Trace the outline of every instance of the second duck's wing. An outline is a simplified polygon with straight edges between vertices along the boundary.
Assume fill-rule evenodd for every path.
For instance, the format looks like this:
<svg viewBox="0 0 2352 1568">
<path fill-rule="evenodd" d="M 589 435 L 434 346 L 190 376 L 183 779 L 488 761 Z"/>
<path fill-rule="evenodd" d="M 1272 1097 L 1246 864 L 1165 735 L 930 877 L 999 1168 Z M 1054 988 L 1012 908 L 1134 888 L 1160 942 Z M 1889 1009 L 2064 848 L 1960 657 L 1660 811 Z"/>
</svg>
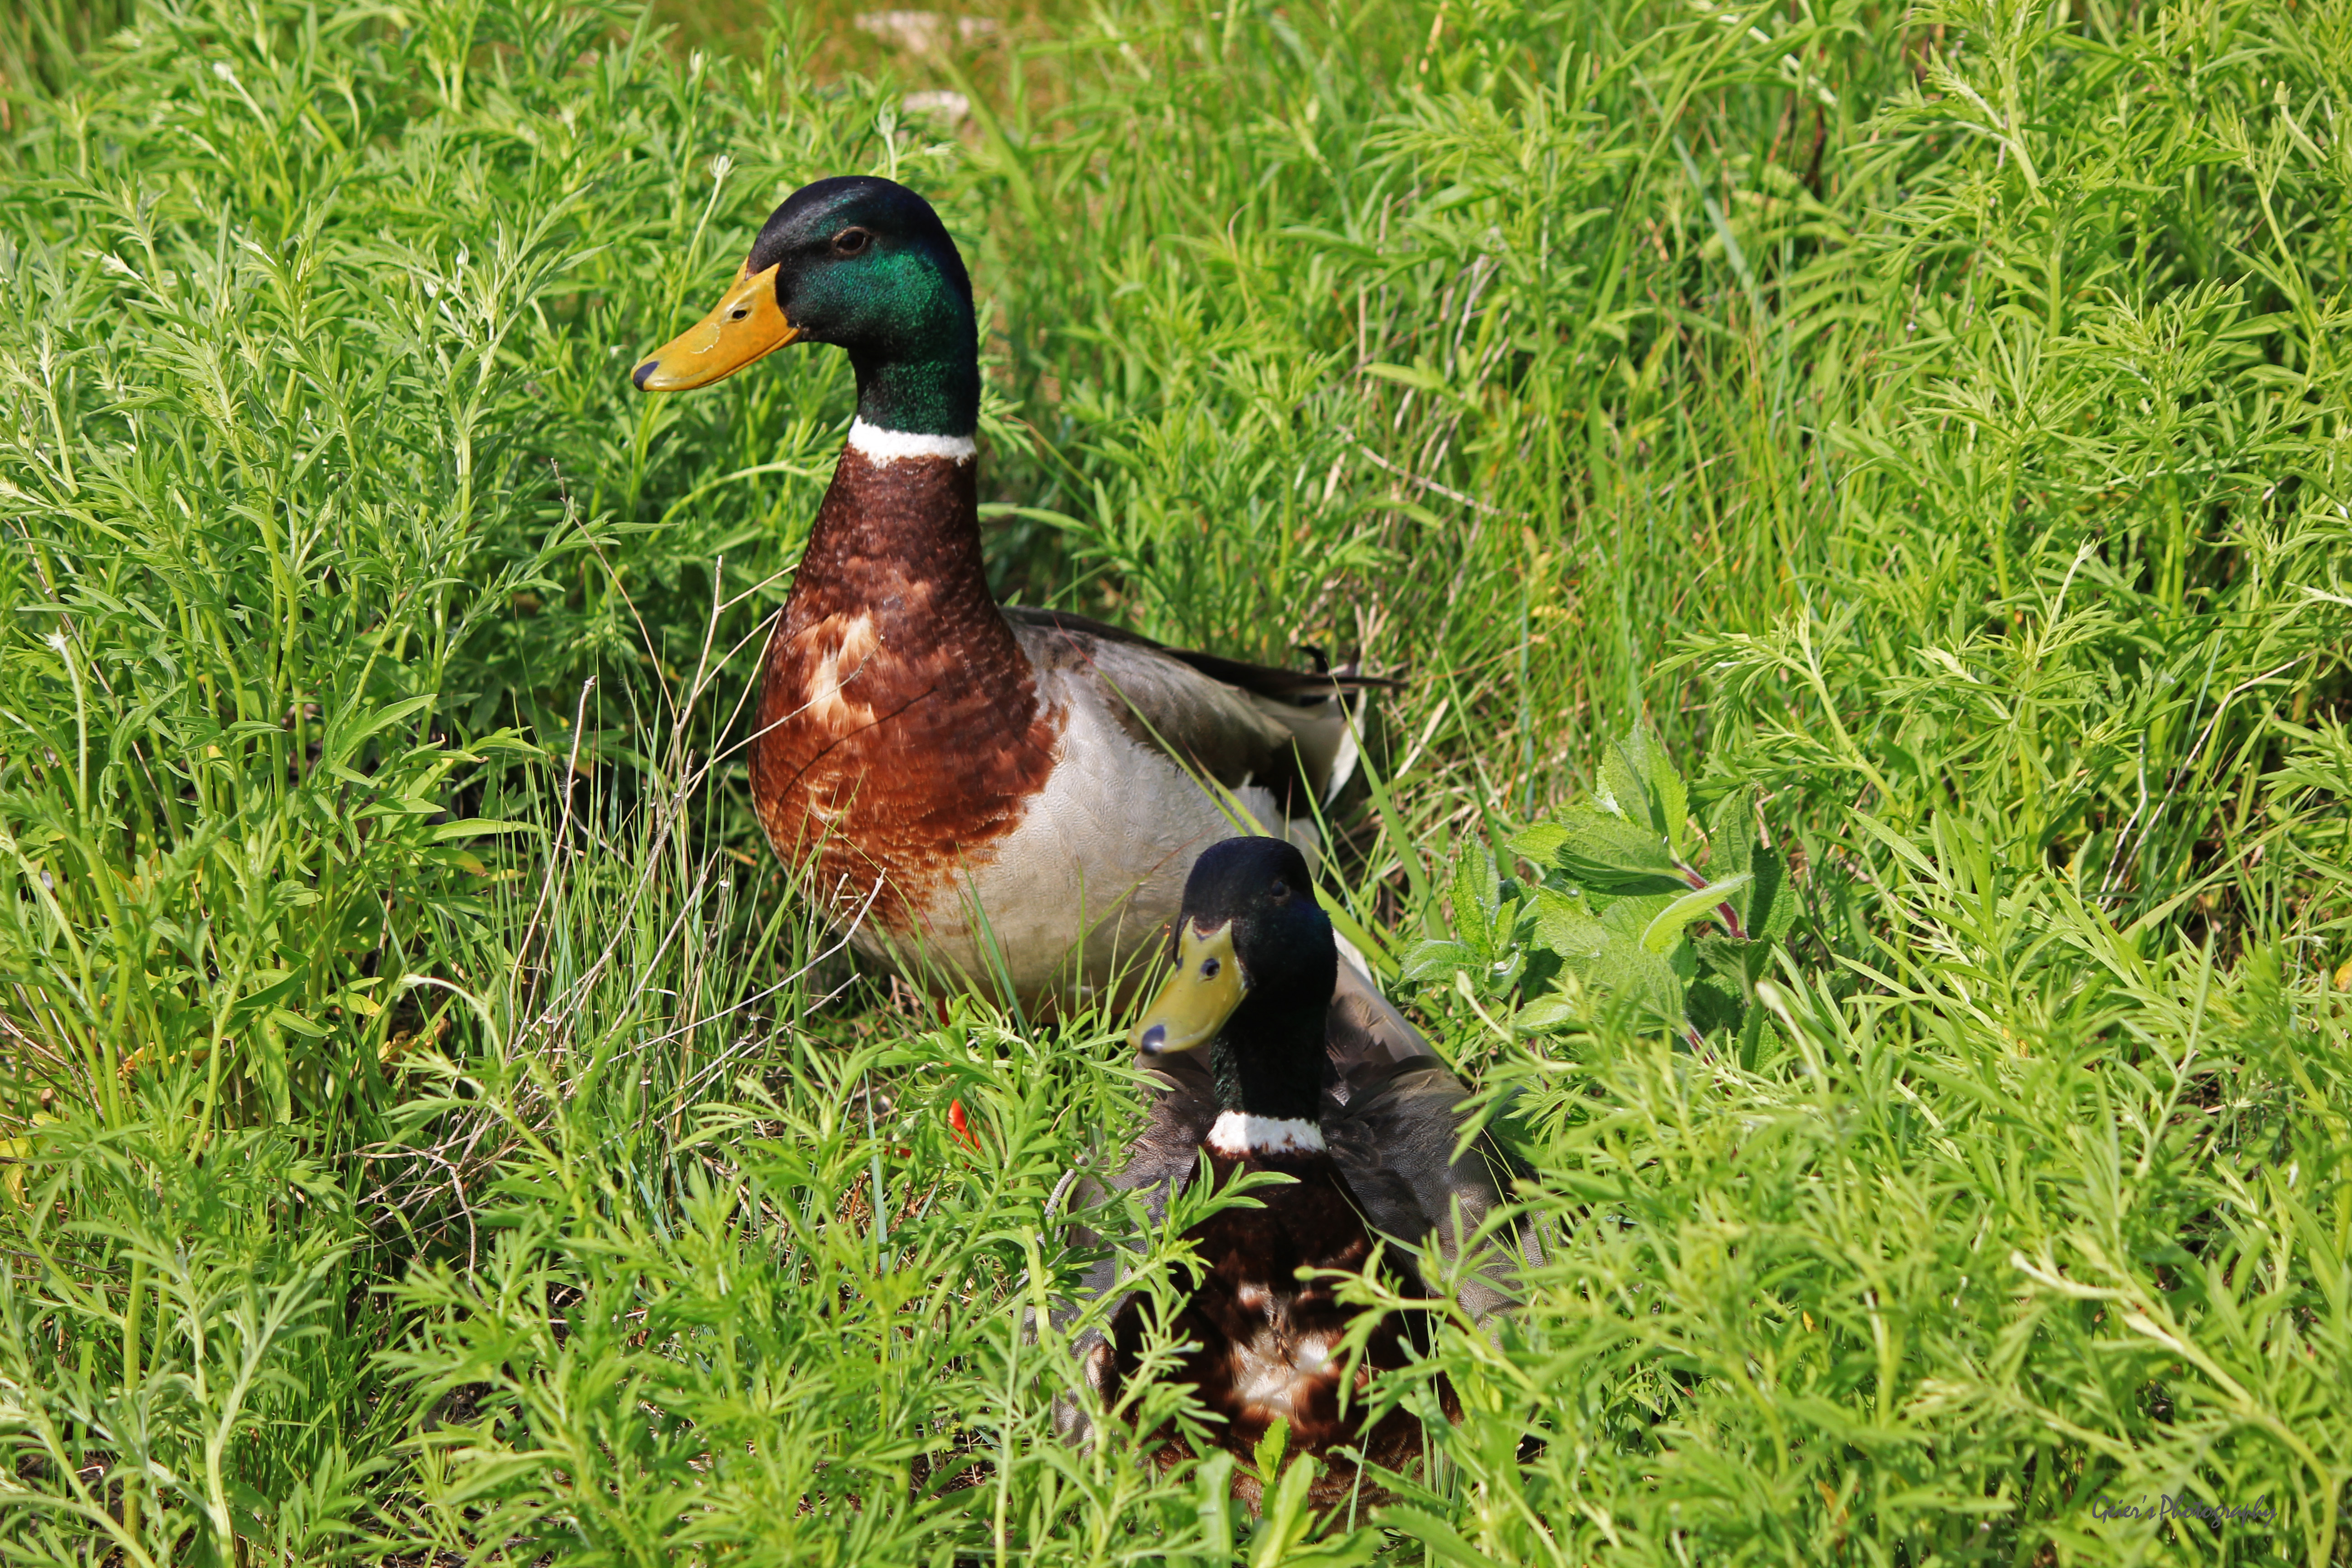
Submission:
<svg viewBox="0 0 2352 1568">
<path fill-rule="evenodd" d="M 1528 1173 L 1513 1161 L 1486 1131 L 1455 1158 L 1469 1090 L 1411 1026 L 1345 961 L 1327 1025 L 1328 1068 L 1321 1121 L 1327 1142 L 1375 1232 L 1418 1247 L 1435 1231 L 1439 1249 L 1450 1261 L 1504 1202 L 1513 1177 Z M 1541 1263 L 1540 1245 L 1531 1226 L 1514 1224 L 1493 1238 L 1460 1292 L 1463 1302 L 1481 1321 L 1517 1300 L 1518 1271 Z"/>
<path fill-rule="evenodd" d="M 1171 1194 L 1181 1191 L 1197 1170 L 1199 1148 L 1217 1116 L 1215 1094 L 1202 1052 L 1152 1060 L 1148 1070 L 1163 1079 L 1127 1160 L 1118 1173 L 1098 1186 L 1091 1176 L 1078 1183 L 1073 1207 L 1092 1206 L 1108 1193 L 1138 1192 L 1154 1229 L 1164 1223 Z M 1053 1315 L 1056 1324 L 1066 1324 L 1086 1304 L 1118 1290 L 1121 1282 L 1116 1253 L 1108 1253 L 1090 1267 L 1076 1296 L 1060 1303 Z M 1111 1347 L 1101 1327 L 1085 1332 L 1073 1346 L 1090 1384 L 1102 1393 L 1110 1365 Z M 1056 1428 L 1066 1440 L 1081 1440 L 1087 1435 L 1087 1415 L 1075 1400 L 1057 1399 L 1054 1413 Z M 1100 1247 L 1102 1238 L 1075 1222 L 1066 1228 L 1067 1242 L 1078 1247 Z M 1126 1305 L 1123 1292 L 1101 1322 L 1110 1322 Z"/>
<path fill-rule="evenodd" d="M 1199 1148 L 1218 1116 L 1218 1105 L 1203 1052 L 1152 1058 L 1147 1070 L 1162 1080 L 1124 1167 L 1108 1184 L 1113 1192 L 1141 1192 L 1147 1211 L 1155 1226 L 1164 1220 L 1170 1192 L 1181 1191 L 1196 1171 Z"/>
<path fill-rule="evenodd" d="M 1327 1016 L 1326 1121 L 1334 1107 L 1346 1108 L 1358 1088 L 1370 1089 L 1385 1081 L 1396 1068 L 1409 1062 L 1435 1059 L 1434 1052 L 1418 1030 L 1381 994 L 1370 978 L 1370 964 L 1353 944 L 1340 939 L 1340 957 L 1332 1003 Z"/>
</svg>

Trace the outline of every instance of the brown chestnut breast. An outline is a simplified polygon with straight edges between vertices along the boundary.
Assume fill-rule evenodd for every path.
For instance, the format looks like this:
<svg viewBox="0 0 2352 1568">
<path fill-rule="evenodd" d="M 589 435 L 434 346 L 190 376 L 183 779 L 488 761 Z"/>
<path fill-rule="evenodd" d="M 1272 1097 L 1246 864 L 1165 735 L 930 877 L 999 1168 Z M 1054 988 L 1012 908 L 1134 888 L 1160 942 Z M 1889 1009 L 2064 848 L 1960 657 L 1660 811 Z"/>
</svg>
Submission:
<svg viewBox="0 0 2352 1568">
<path fill-rule="evenodd" d="M 868 919 L 903 933 L 930 901 L 954 889 L 959 867 L 1012 829 L 1053 768 L 1058 716 L 1041 701 L 1025 658 L 987 588 L 976 514 L 976 459 L 910 456 L 877 463 L 852 445 L 843 452 L 792 593 L 765 649 L 751 771 L 755 805 L 767 838 L 786 863 L 814 871 L 818 894 L 845 914 L 874 900 Z"/>
</svg>

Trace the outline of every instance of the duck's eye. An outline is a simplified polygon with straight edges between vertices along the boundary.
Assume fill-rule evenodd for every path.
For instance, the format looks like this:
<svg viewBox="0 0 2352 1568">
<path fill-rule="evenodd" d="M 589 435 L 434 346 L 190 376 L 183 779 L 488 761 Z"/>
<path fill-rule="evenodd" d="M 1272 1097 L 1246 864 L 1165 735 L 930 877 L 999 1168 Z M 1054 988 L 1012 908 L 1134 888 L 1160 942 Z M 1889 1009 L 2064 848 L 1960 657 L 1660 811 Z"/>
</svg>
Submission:
<svg viewBox="0 0 2352 1568">
<path fill-rule="evenodd" d="M 832 243 L 836 253 L 843 256 L 856 256 L 867 247 L 871 237 L 867 231 L 857 227 L 850 227 L 835 236 Z"/>
<path fill-rule="evenodd" d="M 1291 892 L 1286 880 L 1277 878 L 1269 887 L 1269 897 L 1276 902 L 1286 901 Z"/>
<path fill-rule="evenodd" d="M 1221 961 L 1215 957 L 1209 957 L 1202 963 L 1200 973 L 1202 979 L 1213 979 L 1221 971 Z"/>
</svg>

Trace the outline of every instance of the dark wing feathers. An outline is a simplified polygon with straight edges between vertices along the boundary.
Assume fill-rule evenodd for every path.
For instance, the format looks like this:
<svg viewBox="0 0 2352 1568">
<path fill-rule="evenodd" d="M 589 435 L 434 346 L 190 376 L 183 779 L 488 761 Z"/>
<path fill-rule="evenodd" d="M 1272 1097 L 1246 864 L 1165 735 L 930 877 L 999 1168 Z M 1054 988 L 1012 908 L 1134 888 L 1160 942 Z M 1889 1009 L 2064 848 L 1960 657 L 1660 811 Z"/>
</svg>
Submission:
<svg viewBox="0 0 2352 1568">
<path fill-rule="evenodd" d="M 1505 1200 L 1513 1171 L 1502 1151 L 1483 1132 L 1456 1159 L 1466 1089 L 1437 1058 L 1425 1056 L 1393 1067 L 1381 1080 L 1358 1084 L 1346 1108 L 1324 1120 L 1324 1133 L 1335 1159 L 1364 1207 L 1370 1229 L 1412 1247 L 1424 1245 L 1434 1231 L 1437 1249 L 1450 1263 Z M 1463 1281 L 1459 1300 L 1481 1321 L 1517 1299 L 1517 1273 L 1541 1261 L 1533 1231 L 1523 1225 L 1505 1227 Z"/>
<path fill-rule="evenodd" d="M 1248 695 L 1221 683 L 1139 641 L 1103 638 L 1087 630 L 1015 624 L 1014 631 L 1031 662 L 1051 684 L 1055 674 L 1092 680 L 1124 729 L 1141 744 L 1171 753 L 1230 789 L 1252 778 L 1261 782 L 1281 768 L 1292 749 L 1290 731 L 1274 718 L 1260 711 Z"/>
<path fill-rule="evenodd" d="M 1124 728 L 1141 743 L 1164 751 L 1230 789 L 1250 782 L 1270 790 L 1287 816 L 1305 816 L 1311 799 L 1329 803 L 1354 774 L 1359 752 L 1351 729 L 1361 721 L 1362 692 L 1393 682 L 1344 673 L 1281 670 L 1163 646 L 1130 632 L 1068 613 L 1000 606 L 1030 659 L 1040 670 L 1081 673 L 1095 681 Z"/>
<path fill-rule="evenodd" d="M 1407 1062 L 1431 1058 L 1428 1042 L 1354 963 L 1344 959 L 1339 966 L 1333 998 L 1326 1021 L 1327 1068 L 1325 1077 L 1326 1119 L 1349 1103 L 1356 1088 L 1383 1082 L 1393 1069 Z"/>
<path fill-rule="evenodd" d="M 1458 1159 L 1454 1157 L 1469 1091 L 1400 1012 L 1349 963 L 1342 962 L 1327 1022 L 1327 1063 L 1321 1125 L 1335 1158 L 1365 1206 L 1371 1230 L 1417 1247 L 1436 1230 L 1441 1251 L 1450 1259 L 1504 1200 L 1515 1171 L 1500 1146 L 1484 1131 Z M 1520 1259 L 1498 1256 L 1484 1261 L 1463 1289 L 1463 1302 L 1481 1320 L 1511 1299 L 1510 1279 L 1519 1262 L 1538 1262 L 1532 1230 L 1506 1238 Z M 1454 1227 L 1457 1200 L 1462 1228 Z"/>
<path fill-rule="evenodd" d="M 1338 693 L 1395 688 L 1402 683 L 1384 678 L 1365 676 L 1350 670 L 1297 670 L 1264 666 L 1195 650 L 1174 648 L 1124 628 L 1066 611 L 1007 605 L 999 607 L 1013 626 L 1076 632 L 1104 642 L 1116 642 L 1150 650 L 1182 663 L 1220 682 L 1262 696 L 1299 703 L 1324 700 Z"/>
<path fill-rule="evenodd" d="M 1156 1227 L 1164 1220 L 1171 1194 L 1183 1190 L 1197 1169 L 1198 1152 L 1218 1113 L 1213 1088 L 1203 1055 L 1193 1053 L 1155 1060 L 1149 1070 L 1163 1081 L 1125 1163 L 1108 1184 L 1108 1193 L 1140 1192 L 1150 1224 Z M 1111 1293 L 1118 1285 L 1117 1257 L 1107 1251 L 1088 1269 L 1076 1298 L 1061 1302 L 1052 1315 L 1056 1325 L 1066 1325 L 1086 1302 Z M 1108 1366 L 1108 1343 L 1102 1327 L 1090 1328 L 1073 1346 L 1090 1380 L 1098 1380 Z M 1057 1399 L 1054 1414 L 1058 1432 L 1073 1442 L 1086 1436 L 1086 1418 L 1075 1401 Z M 1073 1195 L 1073 1207 L 1092 1207 L 1108 1194 L 1089 1177 Z M 1066 1227 L 1068 1244 L 1082 1250 L 1099 1247 L 1102 1239 L 1086 1227 L 1074 1224 Z M 1123 1299 L 1101 1322 L 1108 1325 L 1124 1307 Z"/>
<path fill-rule="evenodd" d="M 1111 1184 L 1113 1191 L 1143 1191 L 1147 1211 L 1155 1224 L 1164 1218 L 1170 1190 L 1181 1190 L 1196 1170 L 1198 1151 L 1219 1113 L 1204 1053 L 1188 1053 L 1156 1059 L 1148 1070 L 1164 1084 L 1154 1099 L 1146 1124 L 1132 1144 L 1129 1160 Z"/>
</svg>

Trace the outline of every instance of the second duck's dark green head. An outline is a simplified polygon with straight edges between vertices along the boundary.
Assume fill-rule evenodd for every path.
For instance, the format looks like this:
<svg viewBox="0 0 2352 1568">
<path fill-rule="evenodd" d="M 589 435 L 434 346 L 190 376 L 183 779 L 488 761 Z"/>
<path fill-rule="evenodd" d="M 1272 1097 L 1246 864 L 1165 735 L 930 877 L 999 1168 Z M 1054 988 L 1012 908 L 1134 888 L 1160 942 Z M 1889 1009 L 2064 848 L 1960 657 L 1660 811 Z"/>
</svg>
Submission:
<svg viewBox="0 0 2352 1568">
<path fill-rule="evenodd" d="M 1176 971 L 1139 1019 L 1132 1037 L 1146 1058 L 1212 1046 L 1212 1067 L 1223 1108 L 1261 1117 L 1313 1120 L 1318 1112 L 1328 1012 L 1337 976 L 1338 953 L 1330 921 L 1315 899 L 1308 868 L 1297 848 L 1283 838 L 1244 837 L 1225 840 L 1205 850 L 1191 871 L 1174 935 Z"/>
<path fill-rule="evenodd" d="M 876 428 L 943 437 L 969 437 L 976 427 L 980 391 L 975 319 L 969 275 L 947 231 L 929 202 L 904 185 L 875 176 L 844 176 L 817 181 L 793 193 L 766 221 L 730 289 L 709 316 L 638 364 L 632 378 L 642 390 L 681 390 L 710 384 L 792 342 L 831 343 L 847 350 L 858 377 L 860 418 Z"/>
</svg>

